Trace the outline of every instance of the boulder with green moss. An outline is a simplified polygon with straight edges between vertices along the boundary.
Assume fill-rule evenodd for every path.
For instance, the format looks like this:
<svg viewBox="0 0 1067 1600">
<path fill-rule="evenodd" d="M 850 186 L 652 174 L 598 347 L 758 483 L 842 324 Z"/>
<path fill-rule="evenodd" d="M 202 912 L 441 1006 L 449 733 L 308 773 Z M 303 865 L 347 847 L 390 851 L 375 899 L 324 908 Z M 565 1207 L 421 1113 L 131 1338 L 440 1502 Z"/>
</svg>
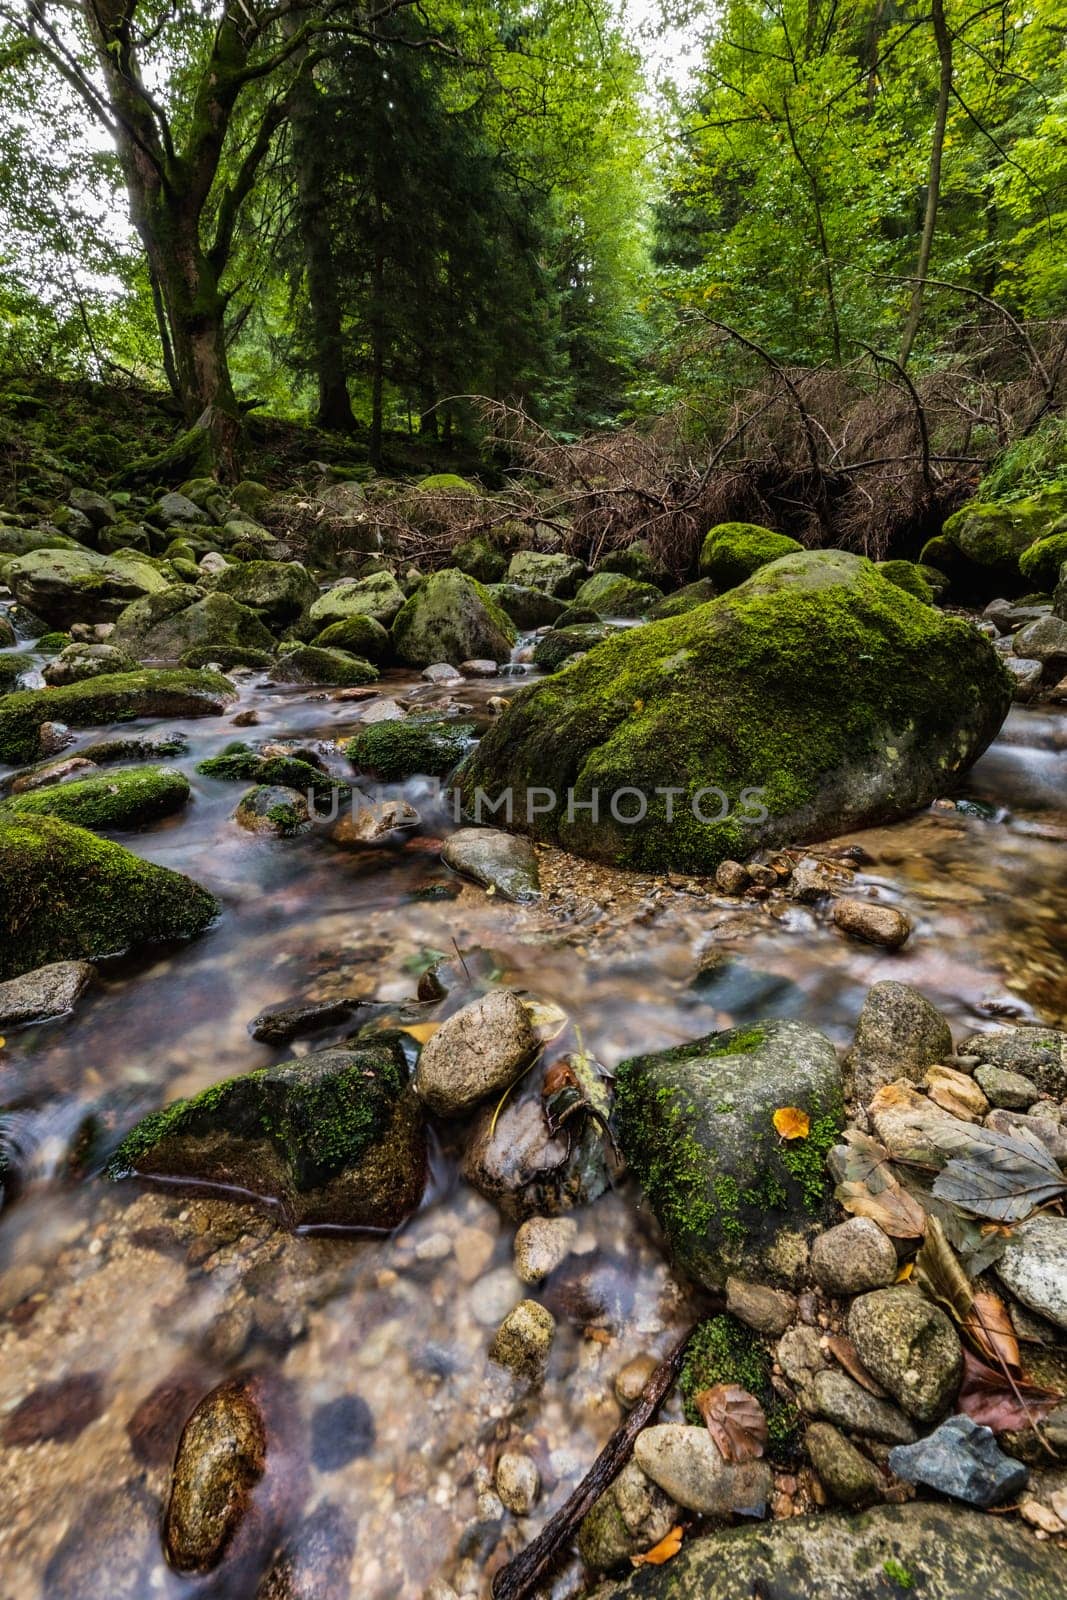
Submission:
<svg viewBox="0 0 1067 1600">
<path fill-rule="evenodd" d="M 206 593 L 194 586 L 174 585 L 129 605 L 119 617 L 108 643 L 127 650 L 146 660 L 175 661 L 192 651 L 251 650 L 259 652 L 272 652 L 275 640 L 258 615 L 226 594 Z"/>
<path fill-rule="evenodd" d="M 944 616 L 885 580 L 867 559 L 827 550 L 785 557 L 731 591 L 679 617 L 628 630 L 599 645 L 566 671 L 522 689 L 488 731 L 463 774 L 464 789 L 515 793 L 514 827 L 596 859 L 648 869 L 714 870 L 723 859 L 744 858 L 758 848 L 820 839 L 898 818 L 929 803 L 982 753 L 1000 728 L 1011 702 L 1011 683 L 992 645 L 966 620 Z M 531 816 L 520 800 L 529 788 L 547 783 L 555 788 L 556 805 Z"/>
<path fill-rule="evenodd" d="M 556 598 L 565 599 L 572 597 L 585 576 L 587 569 L 581 561 L 563 554 L 544 553 L 537 551 L 520 551 L 513 555 L 507 570 L 507 582 L 537 589 Z"/>
<path fill-rule="evenodd" d="M 517 636 L 512 620 L 497 606 L 486 588 L 457 569 L 449 568 L 431 574 L 403 606 L 392 624 L 392 638 L 395 655 L 405 664 L 421 668 L 438 662 L 457 666 L 469 659 L 508 661 Z"/>
<path fill-rule="evenodd" d="M 404 591 L 390 571 L 370 573 L 361 578 L 345 580 L 325 590 L 309 608 L 308 617 L 319 629 L 357 615 L 371 617 L 387 629 L 405 602 Z"/>
<path fill-rule="evenodd" d="M 41 674 L 48 685 L 57 686 L 78 682 L 104 675 L 138 670 L 139 662 L 127 652 L 109 644 L 94 644 L 73 642 L 64 646 L 56 657 L 44 666 Z"/>
<path fill-rule="evenodd" d="M 66 627 L 75 621 L 98 622 L 115 620 L 131 602 L 166 589 L 166 580 L 152 560 L 136 555 L 104 555 L 87 549 L 41 549 L 15 558 L 7 565 L 6 580 L 19 601 L 54 627 Z"/>
<path fill-rule="evenodd" d="M 451 552 L 450 564 L 483 584 L 491 584 L 503 579 L 508 567 L 508 557 L 487 534 L 478 534 L 454 546 Z"/>
<path fill-rule="evenodd" d="M 0 760 L 15 763 L 31 761 L 38 755 L 38 731 L 45 722 L 60 722 L 79 729 L 142 718 L 217 716 L 238 697 L 232 684 L 219 674 L 192 670 L 143 669 L 137 672 L 106 675 L 66 686 L 17 692 L 0 697 Z"/>
<path fill-rule="evenodd" d="M 304 796 L 311 794 L 317 802 L 329 804 L 336 793 L 340 800 L 350 795 L 350 787 L 317 767 L 295 755 L 264 755 L 237 741 L 215 756 L 202 760 L 195 769 L 201 775 L 224 781 L 236 781 L 291 789 Z"/>
<path fill-rule="evenodd" d="M 611 636 L 613 630 L 604 622 L 594 622 L 553 628 L 540 639 L 535 647 L 533 657 L 534 664 L 546 672 L 553 673 L 565 662 L 574 657 L 585 653 Z"/>
<path fill-rule="evenodd" d="M 190 786 L 187 778 L 177 770 L 149 767 L 134 767 L 107 775 L 91 776 L 12 796 L 0 804 L 0 813 L 17 815 L 50 816 L 93 830 L 135 828 L 181 810 L 189 800 Z"/>
<path fill-rule="evenodd" d="M 487 589 L 494 601 L 520 630 L 528 630 L 551 626 L 565 609 L 565 602 L 539 589 L 509 582 L 487 584 Z"/>
<path fill-rule="evenodd" d="M 416 774 L 443 777 L 458 764 L 472 747 L 475 736 L 474 724 L 427 718 L 410 717 L 406 719 L 380 722 L 368 725 L 349 741 L 345 749 L 346 756 L 358 771 L 368 773 L 386 782 L 396 782 Z"/>
<path fill-rule="evenodd" d="M 188 938 L 205 930 L 218 914 L 218 903 L 210 893 L 182 874 L 145 862 L 118 844 L 56 818 L 0 813 L 0 900 L 5 910 L 0 922 L 0 980 L 67 958 L 95 960 L 158 942 Z"/>
<path fill-rule="evenodd" d="M 308 645 L 302 645 L 280 654 L 271 669 L 272 681 L 279 683 L 350 687 L 362 686 L 376 681 L 380 675 L 378 669 L 368 661 L 339 649 Z"/>
<path fill-rule="evenodd" d="M 760 525 L 729 521 L 712 528 L 705 537 L 699 559 L 700 575 L 707 577 L 722 591 L 739 585 L 761 568 L 787 555 L 801 551 L 803 547 L 795 540 Z"/>
<path fill-rule="evenodd" d="M 41 550 L 76 550 L 82 548 L 76 539 L 62 533 L 54 527 L 25 527 L 0 525 L 0 560 L 10 557 L 17 557 Z"/>
<path fill-rule="evenodd" d="M 648 540 L 638 539 L 628 545 L 609 552 L 599 562 L 598 571 L 620 573 L 636 581 L 651 584 L 661 588 L 670 576 L 662 563 L 655 557 Z"/>
<path fill-rule="evenodd" d="M 482 496 L 484 492 L 479 485 L 457 474 L 449 473 L 438 473 L 426 476 L 416 485 L 418 493 L 442 496 Z"/>
<path fill-rule="evenodd" d="M 4 612 L 0 610 L 0 650 L 5 650 L 14 646 L 17 642 L 17 636 L 13 626 Z"/>
<path fill-rule="evenodd" d="M 1002 502 L 970 502 L 947 519 L 940 534 L 926 544 L 919 559 L 945 572 L 954 590 L 965 598 L 1020 594 L 1027 583 L 1020 570 L 1021 557 L 1031 546 L 1051 533 L 1056 522 L 1067 513 L 1067 488 L 1051 488 L 1022 499 Z"/>
<path fill-rule="evenodd" d="M 233 565 L 213 577 L 209 584 L 215 593 L 224 594 L 256 613 L 270 629 L 277 631 L 297 621 L 318 597 L 318 586 L 300 563 L 262 560 L 254 560 Z"/>
<path fill-rule="evenodd" d="M 1040 539 L 1023 552 L 1019 559 L 1020 573 L 1029 585 L 1040 593 L 1052 593 L 1058 582 L 1061 570 L 1067 563 L 1067 529 Z"/>
<path fill-rule="evenodd" d="M 638 582 L 619 573 L 601 571 L 586 580 L 574 594 L 574 606 L 589 608 L 601 618 L 639 619 L 645 617 L 663 597 L 662 592 L 654 585 Z"/>
<path fill-rule="evenodd" d="M 386 628 L 372 617 L 358 614 L 328 625 L 311 640 L 312 645 L 318 648 L 342 650 L 376 664 L 383 662 L 390 650 L 390 637 Z"/>
<path fill-rule="evenodd" d="M 145 1118 L 120 1144 L 107 1169 L 109 1177 L 145 1176 L 241 1191 L 277 1203 L 290 1225 L 385 1229 L 399 1225 L 419 1204 L 427 1177 L 427 1151 L 421 1113 L 410 1087 L 403 1052 L 398 1043 L 382 1041 L 350 1049 L 329 1049 L 223 1082 Z"/>
<path fill-rule="evenodd" d="M 709 578 L 701 578 L 664 597 L 649 612 L 650 620 L 658 620 L 683 614 L 716 597 L 716 588 Z"/>
<path fill-rule="evenodd" d="M 281 838 L 291 838 L 306 831 L 310 825 L 309 807 L 304 795 L 291 788 L 273 784 L 258 784 L 243 794 L 234 814 L 235 821 L 247 832 Z"/>
<path fill-rule="evenodd" d="M 931 569 L 907 560 L 898 559 L 878 562 L 877 567 L 882 576 L 925 604 L 933 604 L 936 598 L 934 589 L 926 575 Z"/>
<path fill-rule="evenodd" d="M 0 693 L 14 689 L 24 673 L 32 670 L 35 664 L 33 657 L 23 652 L 9 651 L 0 654 Z"/>
<path fill-rule="evenodd" d="M 828 1217 L 832 1185 L 825 1166 L 827 1152 L 839 1138 L 843 1122 L 841 1073 L 834 1047 L 824 1035 L 796 1021 L 779 1021 L 709 1035 L 690 1044 L 624 1061 L 617 1070 L 615 1121 L 620 1147 L 659 1221 L 678 1265 L 703 1286 L 719 1290 L 729 1274 L 794 1285 L 804 1271 L 809 1240 Z M 774 1123 L 775 1113 L 786 1106 L 806 1114 L 808 1126 L 805 1136 L 783 1139 Z"/>
</svg>

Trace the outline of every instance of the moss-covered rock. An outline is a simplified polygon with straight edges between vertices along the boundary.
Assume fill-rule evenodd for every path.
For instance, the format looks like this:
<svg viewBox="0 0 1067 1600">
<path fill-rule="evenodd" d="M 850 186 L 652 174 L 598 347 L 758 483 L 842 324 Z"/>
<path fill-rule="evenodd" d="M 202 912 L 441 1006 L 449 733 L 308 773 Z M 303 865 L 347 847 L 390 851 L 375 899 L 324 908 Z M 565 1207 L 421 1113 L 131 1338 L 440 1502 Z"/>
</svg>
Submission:
<svg viewBox="0 0 1067 1600">
<path fill-rule="evenodd" d="M 772 1383 L 772 1359 L 766 1347 L 752 1330 L 732 1315 L 724 1313 L 701 1321 L 690 1337 L 679 1381 L 687 1422 L 700 1426 L 704 1419 L 694 1401 L 701 1391 L 719 1384 L 736 1385 L 754 1396 L 763 1408 L 768 1424 L 767 1453 L 772 1460 L 788 1459 L 796 1449 L 800 1416 L 796 1403 L 779 1395 Z"/>
<path fill-rule="evenodd" d="M 455 545 L 451 552 L 450 565 L 487 586 L 503 579 L 508 567 L 508 557 L 492 540 L 488 535 L 480 534 Z"/>
<path fill-rule="evenodd" d="M 685 586 L 666 596 L 653 607 L 649 614 L 651 620 L 658 620 L 683 614 L 716 597 L 716 587 L 709 578 L 702 578 Z"/>
<path fill-rule="evenodd" d="M 307 830 L 310 824 L 309 807 L 303 795 L 291 788 L 268 784 L 258 784 L 243 794 L 234 814 L 235 819 L 242 828 L 251 833 L 282 838 L 291 838 Z"/>
<path fill-rule="evenodd" d="M 486 587 L 452 567 L 432 574 L 403 606 L 392 625 L 393 648 L 399 660 L 416 668 L 444 662 L 457 666 L 470 658 L 508 662 L 517 634 L 511 619 L 496 605 Z"/>
<path fill-rule="evenodd" d="M 990 642 L 963 619 L 949 618 L 888 583 L 865 558 L 829 550 L 785 557 L 739 587 L 684 615 L 625 632 L 598 646 L 562 674 L 522 689 L 485 736 L 464 773 L 465 790 L 479 786 L 491 796 L 509 787 L 520 797 L 513 826 L 582 854 L 639 867 L 713 871 L 723 859 L 749 856 L 759 846 L 814 840 L 899 817 L 931 801 L 981 754 L 998 730 L 1010 706 L 1011 684 Z M 547 813 L 528 816 L 520 798 L 527 789 L 550 781 L 558 803 Z M 627 790 L 613 815 L 613 798 Z"/>
<path fill-rule="evenodd" d="M 487 584 L 487 588 L 494 601 L 520 630 L 529 630 L 551 625 L 565 609 L 565 602 L 538 589 L 509 582 Z"/>
<path fill-rule="evenodd" d="M 1 814 L 0 819 L 0 895 L 5 911 L 0 923 L 0 980 L 56 961 L 70 959 L 95 960 L 157 942 L 190 937 L 203 931 L 217 916 L 218 904 L 214 897 L 186 876 L 143 861 L 116 843 L 52 817 Z"/>
<path fill-rule="evenodd" d="M 12 796 L 0 804 L 0 814 L 52 816 L 81 827 L 97 830 L 134 828 L 181 810 L 189 799 L 190 787 L 187 778 L 179 771 L 148 767 L 134 767 L 108 775 L 92 776 Z"/>
<path fill-rule="evenodd" d="M 926 576 L 926 569 L 918 563 L 902 560 L 888 560 L 877 563 L 878 569 L 882 576 L 925 604 L 934 604 L 935 592 Z"/>
<path fill-rule="evenodd" d="M 1037 541 L 1022 553 L 1019 558 L 1020 573 L 1027 583 L 1039 592 L 1052 593 L 1058 582 L 1061 570 L 1067 563 L 1067 530 L 1054 533 Z"/>
<path fill-rule="evenodd" d="M 0 525 L 0 560 L 21 556 L 40 550 L 76 550 L 81 548 L 78 541 L 53 527 L 25 527 Z"/>
<path fill-rule="evenodd" d="M 14 689 L 23 673 L 32 670 L 34 666 L 34 658 L 27 653 L 11 651 L 0 653 L 0 693 Z"/>
<path fill-rule="evenodd" d="M 291 1225 L 384 1229 L 396 1226 L 418 1205 L 426 1181 L 427 1157 L 421 1114 L 407 1083 L 407 1069 L 400 1044 L 386 1041 L 353 1049 L 329 1049 L 223 1082 L 145 1118 L 123 1141 L 106 1169 L 113 1180 L 140 1174 L 234 1189 L 278 1202 Z"/>
<path fill-rule="evenodd" d="M 533 657 L 534 664 L 546 672 L 553 673 L 565 662 L 571 658 L 585 653 L 608 638 L 613 631 L 606 623 L 596 622 L 553 628 L 535 646 Z"/>
<path fill-rule="evenodd" d="M 229 671 L 241 668 L 264 672 L 274 665 L 274 651 L 230 645 L 218 644 L 198 646 L 183 652 L 178 659 L 179 666 L 186 668 L 213 668 L 223 671 Z"/>
<path fill-rule="evenodd" d="M 662 592 L 653 585 L 639 582 L 617 573 L 601 571 L 586 580 L 577 590 L 574 597 L 574 605 L 589 608 L 602 618 L 638 619 L 647 616 L 653 606 L 663 599 Z"/>
<path fill-rule="evenodd" d="M 325 590 L 309 608 L 308 617 L 319 629 L 356 615 L 369 616 L 388 629 L 406 601 L 403 590 L 390 571 L 370 573 L 359 579 L 345 580 Z"/>
<path fill-rule="evenodd" d="M 480 486 L 458 474 L 446 473 L 438 473 L 426 476 L 417 483 L 417 490 L 421 494 L 448 496 L 460 495 L 481 496 L 484 492 Z"/>
<path fill-rule="evenodd" d="M 16 558 L 7 565 L 6 580 L 19 601 L 54 627 L 66 627 L 75 621 L 98 622 L 115 620 L 130 603 L 166 588 L 166 580 L 150 559 L 136 555 L 106 555 L 80 548 L 68 549 L 41 549 Z"/>
<path fill-rule="evenodd" d="M 74 642 L 64 646 L 56 657 L 44 666 L 41 673 L 48 685 L 59 686 L 104 675 L 138 670 L 139 663 L 127 652 L 109 644 L 93 644 Z"/>
<path fill-rule="evenodd" d="M 360 657 L 375 664 L 381 663 L 390 651 L 390 637 L 387 628 L 370 616 L 356 614 L 340 621 L 329 624 L 310 641 L 314 647 L 325 649 L 338 649 Z"/>
<path fill-rule="evenodd" d="M 14 627 L 4 612 L 0 610 L 0 650 L 5 650 L 14 646 L 18 642 Z"/>
<path fill-rule="evenodd" d="M 387 782 L 399 781 L 416 774 L 443 777 L 453 769 L 472 747 L 475 735 L 474 724 L 413 717 L 368 725 L 351 739 L 345 749 L 346 756 L 358 771 L 369 773 Z"/>
<path fill-rule="evenodd" d="M 700 553 L 699 568 L 701 575 L 709 578 L 722 591 L 739 585 L 761 568 L 787 555 L 801 551 L 803 547 L 793 539 L 759 525 L 740 522 L 728 522 L 712 528 L 706 536 Z"/>
<path fill-rule="evenodd" d="M 281 683 L 352 687 L 368 684 L 378 680 L 379 670 L 368 661 L 338 649 L 307 645 L 303 645 L 279 655 L 271 670 L 272 681 Z"/>
<path fill-rule="evenodd" d="M 301 563 L 260 560 L 253 560 L 231 566 L 213 577 L 209 583 L 215 593 L 227 595 L 240 604 L 255 612 L 269 628 L 277 631 L 297 621 L 318 597 L 318 587 Z"/>
<path fill-rule="evenodd" d="M 582 562 L 563 554 L 544 553 L 536 551 L 519 551 L 513 556 L 507 569 L 507 582 L 533 588 L 559 599 L 571 598 L 584 578 L 587 570 Z"/>
<path fill-rule="evenodd" d="M 970 502 L 947 519 L 940 534 L 925 546 L 919 559 L 945 572 L 954 590 L 966 598 L 985 598 L 1001 594 L 1018 595 L 1026 584 L 1020 570 L 1020 559 L 1026 550 L 1051 532 L 1056 522 L 1067 513 L 1067 490 L 1056 487 L 1022 499 L 1003 502 Z"/>
<path fill-rule="evenodd" d="M 175 661 L 194 650 L 213 652 L 236 649 L 270 653 L 276 641 L 256 613 L 224 594 L 202 592 L 199 588 L 175 584 L 130 605 L 120 614 L 109 642 L 144 659 Z"/>
<path fill-rule="evenodd" d="M 647 540 L 639 538 L 629 545 L 610 552 L 599 562 L 598 571 L 620 573 L 636 581 L 662 587 L 669 576 L 661 563 L 657 561 Z"/>
<path fill-rule="evenodd" d="M 349 786 L 298 757 L 286 755 L 264 756 L 247 745 L 237 742 L 219 754 L 201 761 L 196 769 L 199 774 L 219 780 L 289 788 L 303 795 L 312 794 L 317 802 L 329 803 L 335 793 L 340 799 L 350 793 Z"/>
<path fill-rule="evenodd" d="M 624 1061 L 617 1070 L 615 1118 L 620 1147 L 646 1195 L 680 1267 L 705 1287 L 721 1289 L 728 1274 L 794 1284 L 806 1264 L 808 1240 L 827 1217 L 831 1190 L 824 1161 L 844 1125 L 841 1075 L 834 1046 L 821 1034 L 798 1022 L 781 1021 L 709 1035 L 688 1045 Z M 810 1117 L 807 1137 L 785 1141 L 774 1127 L 773 1114 L 782 1107 L 796 1107 Z"/>
<path fill-rule="evenodd" d="M 202 671 L 144 669 L 138 672 L 107 675 L 70 685 L 36 691 L 22 691 L 0 697 L 0 760 L 17 763 L 33 760 L 38 752 L 38 730 L 44 722 L 61 722 L 80 729 L 143 717 L 189 717 L 218 715 L 237 698 L 233 685 L 221 675 Z"/>
</svg>

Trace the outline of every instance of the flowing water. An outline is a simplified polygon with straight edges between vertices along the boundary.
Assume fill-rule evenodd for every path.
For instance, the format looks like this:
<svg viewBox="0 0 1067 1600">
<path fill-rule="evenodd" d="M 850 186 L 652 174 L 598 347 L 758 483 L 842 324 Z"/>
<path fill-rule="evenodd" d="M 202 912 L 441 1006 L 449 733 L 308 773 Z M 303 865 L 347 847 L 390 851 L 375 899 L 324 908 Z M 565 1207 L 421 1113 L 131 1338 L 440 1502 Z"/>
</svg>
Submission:
<svg viewBox="0 0 1067 1600">
<path fill-rule="evenodd" d="M 1019 707 L 965 784 L 964 800 L 833 845 L 863 844 L 856 883 L 906 907 L 916 928 L 897 956 L 844 940 L 821 907 L 726 901 L 702 884 L 608 873 L 546 851 L 542 903 L 518 908 L 459 881 L 440 863 L 436 841 L 452 825 L 423 782 L 395 786 L 422 811 L 423 827 L 397 847 L 339 850 L 323 826 L 290 841 L 251 836 L 231 820 L 241 787 L 197 776 L 195 764 L 234 738 L 328 741 L 338 773 L 345 767 L 333 743 L 355 731 L 362 704 L 324 692 L 283 690 L 241 677 L 241 702 L 222 717 L 184 723 L 193 800 L 182 814 L 125 840 L 143 856 L 193 875 L 223 900 L 220 923 L 194 944 L 110 965 L 70 1019 L 12 1032 L 0 1054 L 0 1101 L 12 1108 L 4 1135 L 21 1180 L 0 1221 L 0 1433 L 29 1395 L 38 1399 L 0 1452 L 0 1597 L 148 1596 L 199 1592 L 165 1568 L 156 1532 L 177 1422 L 212 1385 L 234 1373 L 266 1369 L 283 1377 L 313 1456 L 291 1524 L 328 1503 L 338 1530 L 334 1585 L 314 1590 L 322 1599 L 409 1600 L 442 1578 L 463 1594 L 487 1594 L 492 1574 L 567 1496 L 621 1417 L 612 1379 L 632 1355 L 664 1353 L 694 1310 L 669 1272 L 637 1196 L 623 1186 L 580 1214 L 576 1252 L 543 1292 L 559 1326 L 544 1388 L 522 1400 L 486 1358 L 494 1326 L 527 1291 L 511 1270 L 513 1228 L 458 1177 L 454 1149 L 439 1147 L 427 1203 L 391 1238 L 290 1235 L 272 1214 L 220 1197 L 112 1185 L 70 1159 L 89 1111 L 118 1133 L 157 1104 L 313 1047 L 256 1044 L 246 1026 L 259 1010 L 297 996 L 408 1002 L 431 952 L 490 950 L 505 981 L 564 1008 L 603 1064 L 764 1015 L 797 1016 L 845 1044 L 869 984 L 888 975 L 916 984 L 949 1016 L 957 1036 L 1009 1016 L 1067 1026 L 1063 892 L 1067 831 L 1067 760 L 1064 718 Z M 542 1494 L 529 1519 L 503 1514 L 484 1493 L 504 1448 L 523 1449 L 541 1468 Z M 381 687 L 428 708 L 448 692 L 393 673 Z M 506 683 L 458 686 L 476 710 Z M 580 1569 L 572 1562 L 553 1592 L 580 1593 Z M 252 708 L 260 722 L 246 733 L 232 717 Z M 365 1402 L 353 1411 L 329 1407 L 345 1395 Z"/>
</svg>

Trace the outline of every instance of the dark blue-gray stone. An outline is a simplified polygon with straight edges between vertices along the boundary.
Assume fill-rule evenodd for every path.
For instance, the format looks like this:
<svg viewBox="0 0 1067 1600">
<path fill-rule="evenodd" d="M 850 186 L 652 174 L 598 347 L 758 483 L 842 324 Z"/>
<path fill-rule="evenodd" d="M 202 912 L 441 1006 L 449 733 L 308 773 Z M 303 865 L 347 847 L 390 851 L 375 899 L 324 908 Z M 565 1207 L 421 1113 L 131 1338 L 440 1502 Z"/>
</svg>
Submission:
<svg viewBox="0 0 1067 1600">
<path fill-rule="evenodd" d="M 960 1414 L 949 1418 L 930 1435 L 912 1444 L 895 1447 L 889 1454 L 889 1467 L 899 1477 L 911 1483 L 923 1485 L 983 1509 L 1010 1499 L 1027 1484 L 1029 1473 L 1024 1464 L 1004 1454 L 998 1446 L 992 1430 L 976 1423 L 968 1416 Z"/>
</svg>

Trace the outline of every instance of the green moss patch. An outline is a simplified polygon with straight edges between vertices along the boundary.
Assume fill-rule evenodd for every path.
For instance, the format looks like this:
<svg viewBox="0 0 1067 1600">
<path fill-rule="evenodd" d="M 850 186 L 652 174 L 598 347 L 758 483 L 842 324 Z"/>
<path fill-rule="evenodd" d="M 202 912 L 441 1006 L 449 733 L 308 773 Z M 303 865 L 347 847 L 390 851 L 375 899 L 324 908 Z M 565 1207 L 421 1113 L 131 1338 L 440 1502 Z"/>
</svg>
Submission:
<svg viewBox="0 0 1067 1600">
<path fill-rule="evenodd" d="M 694 1402 L 700 1391 L 718 1384 L 734 1384 L 753 1395 L 763 1408 L 768 1422 L 768 1457 L 776 1461 L 790 1460 L 796 1453 L 799 1445 L 801 1416 L 795 1403 L 778 1395 L 773 1386 L 771 1356 L 757 1335 L 733 1316 L 725 1313 L 705 1320 L 698 1325 L 690 1338 L 680 1378 L 680 1386 L 687 1420 L 693 1425 L 703 1425 L 703 1419 Z"/>
<path fill-rule="evenodd" d="M 1019 558 L 1019 569 L 1026 581 L 1042 593 L 1052 593 L 1058 583 L 1061 572 L 1067 563 L 1067 531 L 1061 531 L 1039 540 L 1025 550 Z"/>
<path fill-rule="evenodd" d="M 50 816 L 93 830 L 133 828 L 179 811 L 188 802 L 190 787 L 187 778 L 179 771 L 150 767 L 134 767 L 103 776 L 94 776 L 10 797 L 0 805 L 0 812 L 17 815 Z"/>
<path fill-rule="evenodd" d="M 105 675 L 69 685 L 14 693 L 0 698 L 0 759 L 14 763 L 32 760 L 37 753 L 39 728 L 45 721 L 59 721 L 74 727 L 89 727 L 142 717 L 189 717 L 218 715 L 238 697 L 232 684 L 223 676 L 205 671 L 145 669 L 139 672 Z"/>
<path fill-rule="evenodd" d="M 803 547 L 797 541 L 759 525 L 731 521 L 712 528 L 706 536 L 700 553 L 699 566 L 701 575 L 708 578 L 721 590 L 729 589 L 743 582 L 762 567 L 786 555 L 801 551 Z"/>
<path fill-rule="evenodd" d="M 387 782 L 399 781 L 415 774 L 443 777 L 455 767 L 471 748 L 475 737 L 475 725 L 436 719 L 409 718 L 373 724 L 359 732 L 346 746 L 345 753 L 357 770 L 370 773 Z"/>
</svg>

